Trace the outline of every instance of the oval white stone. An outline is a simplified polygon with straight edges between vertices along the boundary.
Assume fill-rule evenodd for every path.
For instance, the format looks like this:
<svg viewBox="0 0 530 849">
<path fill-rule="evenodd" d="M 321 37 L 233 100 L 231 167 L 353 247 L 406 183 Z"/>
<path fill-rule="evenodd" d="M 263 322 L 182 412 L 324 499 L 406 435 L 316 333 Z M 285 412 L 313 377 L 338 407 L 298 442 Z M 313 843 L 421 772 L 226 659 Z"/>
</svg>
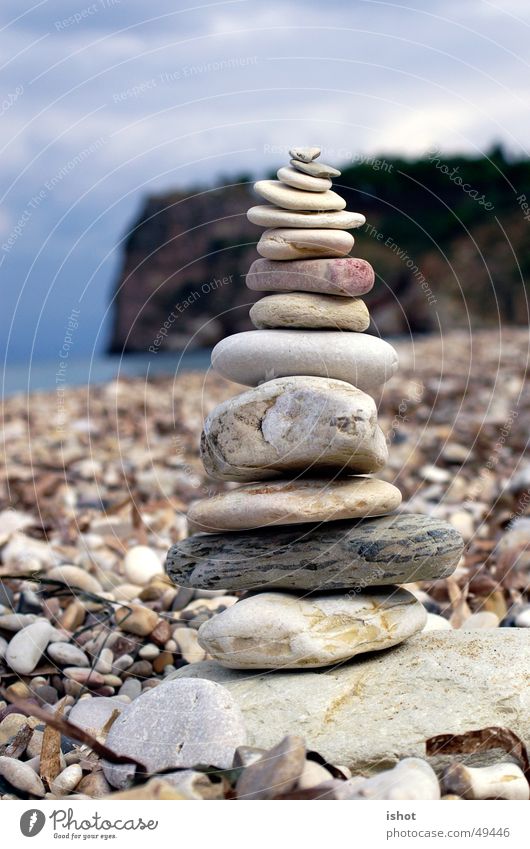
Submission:
<svg viewBox="0 0 530 849">
<path fill-rule="evenodd" d="M 286 209 L 314 211 L 323 210 L 341 210 L 345 208 L 347 202 L 333 191 L 309 192 L 289 187 L 278 181 L 268 180 L 263 180 L 254 183 L 254 190 L 263 198 L 276 205 Z"/>
<path fill-rule="evenodd" d="M 388 482 L 367 477 L 353 476 L 331 480 L 305 478 L 249 484 L 193 503 L 188 512 L 188 523 L 191 530 L 213 533 L 220 531 L 245 530 L 261 527 L 379 516 L 393 512 L 401 502 L 401 492 Z"/>
<path fill-rule="evenodd" d="M 230 608 L 207 621 L 199 628 L 199 642 L 212 657 L 228 668 L 313 668 L 338 663 L 361 653 L 384 649 L 396 645 L 422 629 L 426 618 L 425 610 L 412 594 L 400 588 L 355 595 L 341 593 L 303 597 L 277 592 L 266 592 L 241 600 Z"/>
<path fill-rule="evenodd" d="M 39 620 L 17 632 L 11 640 L 6 651 L 6 661 L 13 671 L 21 675 L 28 675 L 34 670 L 54 633 L 53 627 L 46 620 Z"/>
<path fill-rule="evenodd" d="M 249 313 L 250 319 L 257 329 L 292 328 L 305 328 L 347 330 L 361 332 L 367 329 L 370 323 L 370 315 L 365 303 L 359 298 L 347 298 L 339 296 L 312 293 L 293 292 L 281 294 L 272 294 L 261 299 L 254 304 Z"/>
<path fill-rule="evenodd" d="M 228 337 L 217 344 L 212 352 L 212 367 L 223 376 L 237 383 L 254 386 L 277 377 L 305 375 L 343 380 L 372 395 L 380 385 L 390 379 L 397 369 L 398 361 L 395 349 L 382 339 L 367 334 L 321 330 L 310 331 L 298 330 L 267 330 L 244 331 Z"/>
<path fill-rule="evenodd" d="M 159 558 L 155 552 L 147 546 L 141 545 L 137 545 L 128 550 L 124 562 L 124 567 L 125 575 L 132 584 L 143 585 L 148 583 L 155 576 L 163 573 L 163 568 Z"/>
<path fill-rule="evenodd" d="M 287 210 L 270 204 L 252 206 L 247 213 L 248 220 L 257 225 L 269 228 L 278 227 L 343 229 L 345 230 L 357 228 L 363 226 L 366 222 L 365 216 L 360 213 L 345 210 L 316 212 Z"/>
<path fill-rule="evenodd" d="M 279 228 L 264 231 L 257 245 L 257 251 L 263 257 L 274 260 L 285 260 L 344 256 L 348 254 L 354 245 L 354 237 L 349 233 L 343 230 L 309 229 L 283 229 Z"/>
<path fill-rule="evenodd" d="M 332 183 L 330 179 L 324 178 L 313 177 L 300 171 L 288 166 L 284 166 L 277 170 L 277 176 L 279 181 L 289 186 L 306 191 L 321 192 L 331 189 Z"/>
</svg>

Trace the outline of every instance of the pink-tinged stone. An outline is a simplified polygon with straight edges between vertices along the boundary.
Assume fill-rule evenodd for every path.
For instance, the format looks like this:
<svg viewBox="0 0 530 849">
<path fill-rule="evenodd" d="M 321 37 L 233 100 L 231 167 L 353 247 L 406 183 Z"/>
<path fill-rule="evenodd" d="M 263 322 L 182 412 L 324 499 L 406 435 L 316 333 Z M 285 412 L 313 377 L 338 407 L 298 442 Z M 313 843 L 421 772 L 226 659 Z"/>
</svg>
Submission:
<svg viewBox="0 0 530 849">
<path fill-rule="evenodd" d="M 362 295 L 371 290 L 374 284 L 375 277 L 373 267 L 366 260 L 349 257 L 341 258 L 277 261 L 262 258 L 254 261 L 246 277 L 246 283 L 249 289 L 260 291 L 305 291 L 347 296 Z"/>
</svg>

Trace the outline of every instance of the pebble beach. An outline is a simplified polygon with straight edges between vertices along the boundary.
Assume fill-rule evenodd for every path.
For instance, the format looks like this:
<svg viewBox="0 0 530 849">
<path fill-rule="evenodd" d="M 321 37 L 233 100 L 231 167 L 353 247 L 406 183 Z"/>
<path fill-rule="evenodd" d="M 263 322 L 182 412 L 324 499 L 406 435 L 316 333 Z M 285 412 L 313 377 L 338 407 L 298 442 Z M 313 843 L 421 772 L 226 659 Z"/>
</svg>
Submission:
<svg viewBox="0 0 530 849">
<path fill-rule="evenodd" d="M 490 763 L 483 751 L 495 748 L 477 740 L 475 767 L 453 749 L 435 757 L 436 742 L 428 742 L 429 727 L 397 722 L 390 758 L 374 732 L 372 747 L 336 747 L 345 732 L 337 715 L 333 735 L 317 734 L 320 722 L 300 724 L 300 733 L 277 738 L 274 697 L 269 688 L 271 726 L 256 746 L 256 731 L 241 714 L 236 688 L 247 687 L 245 699 L 264 701 L 263 680 L 253 674 L 234 685 L 230 669 L 222 676 L 188 677 L 188 695 L 180 688 L 178 697 L 201 703 L 196 745 L 180 763 L 165 755 L 181 731 L 167 685 L 185 678 L 188 665 L 213 662 L 196 638 L 199 627 L 234 604 L 244 592 L 176 587 L 163 570 L 168 548 L 187 537 L 186 512 L 193 502 L 234 488 L 234 483 L 209 479 L 199 459 L 198 440 L 204 417 L 242 388 L 210 372 L 194 372 L 151 381 L 119 379 L 105 385 L 9 397 L 4 404 L 0 528 L 1 561 L 0 634 L 0 792 L 3 798 L 226 798 L 388 798 L 388 783 L 404 798 L 528 798 L 527 765 L 516 758 L 514 737 L 496 743 L 507 755 Z M 528 738 L 528 657 L 530 536 L 530 463 L 526 458 L 530 399 L 525 389 L 528 336 L 525 330 L 494 330 L 394 341 L 401 368 L 385 388 L 379 404 L 379 423 L 389 447 L 389 461 L 377 477 L 400 488 L 403 498 L 400 514 L 423 514 L 449 523 L 465 540 L 465 550 L 452 576 L 403 585 L 427 609 L 426 629 L 392 651 L 401 652 L 401 668 L 408 668 L 410 652 L 447 655 L 444 632 L 459 631 L 451 650 L 450 676 L 466 675 L 470 693 L 488 688 L 488 714 L 477 718 L 472 727 L 502 726 L 502 702 L 513 705 L 509 733 Z M 120 714 L 136 702 L 138 711 L 128 719 L 143 727 L 149 715 L 168 733 L 154 744 L 152 734 L 131 753 L 120 736 Z M 370 699 L 379 702 L 388 652 L 374 658 Z M 492 655 L 506 659 L 487 682 L 482 676 Z M 131 786 L 131 766 L 116 762 L 120 754 L 141 763 Z M 73 739 L 68 722 L 85 731 L 86 739 Z M 222 734 L 207 733 L 229 712 Z M 210 764 L 211 771 L 190 769 L 191 764 Z M 430 687 L 428 671 L 423 670 L 422 688 Z"/>
</svg>

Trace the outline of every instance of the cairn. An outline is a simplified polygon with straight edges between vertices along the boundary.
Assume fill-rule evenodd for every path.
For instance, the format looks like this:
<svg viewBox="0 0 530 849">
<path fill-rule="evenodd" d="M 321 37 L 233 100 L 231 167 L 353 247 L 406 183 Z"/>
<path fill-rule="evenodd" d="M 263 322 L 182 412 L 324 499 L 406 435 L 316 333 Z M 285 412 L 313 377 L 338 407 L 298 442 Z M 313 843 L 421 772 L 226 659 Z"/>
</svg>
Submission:
<svg viewBox="0 0 530 849">
<path fill-rule="evenodd" d="M 187 517 L 193 535 L 171 547 L 165 569 L 178 585 L 209 590 L 249 591 L 237 604 L 206 621 L 197 632 L 201 646 L 223 666 L 238 669 L 313 668 L 341 663 L 359 654 L 395 646 L 425 627 L 427 616 L 421 602 L 399 584 L 445 577 L 452 573 L 462 553 L 463 541 L 455 529 L 436 518 L 396 512 L 402 495 L 394 485 L 372 476 L 384 467 L 388 458 L 387 440 L 377 422 L 376 396 L 397 369 L 397 353 L 387 342 L 365 333 L 371 320 L 362 297 L 374 286 L 374 271 L 367 261 L 349 256 L 355 240 L 349 231 L 365 224 L 365 216 L 345 210 L 345 201 L 330 187 L 340 171 L 319 161 L 320 148 L 292 148 L 290 166 L 279 168 L 276 181 L 257 181 L 254 191 L 268 203 L 250 208 L 247 218 L 265 229 L 256 247 L 261 257 L 252 264 L 245 281 L 250 289 L 268 293 L 249 310 L 255 330 L 224 338 L 212 351 L 212 368 L 225 377 L 251 388 L 216 407 L 204 423 L 200 455 L 211 478 L 242 483 L 238 488 L 193 503 Z"/>
</svg>

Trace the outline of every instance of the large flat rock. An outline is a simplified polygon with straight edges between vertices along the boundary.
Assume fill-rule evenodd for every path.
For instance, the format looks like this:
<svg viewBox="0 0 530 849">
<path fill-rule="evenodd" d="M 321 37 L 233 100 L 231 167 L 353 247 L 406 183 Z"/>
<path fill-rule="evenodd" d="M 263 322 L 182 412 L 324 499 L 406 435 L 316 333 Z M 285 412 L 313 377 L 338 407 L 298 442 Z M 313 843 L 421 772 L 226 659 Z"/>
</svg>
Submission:
<svg viewBox="0 0 530 849">
<path fill-rule="evenodd" d="M 344 764 L 357 771 L 388 768 L 404 757 L 425 757 L 425 739 L 441 733 L 459 734 L 488 726 L 506 726 L 530 744 L 530 632 L 525 629 L 499 629 L 481 632 L 443 631 L 418 634 L 400 646 L 323 671 L 247 672 L 226 669 L 211 661 L 190 665 L 176 672 L 173 677 L 199 677 L 218 682 L 228 687 L 243 712 L 247 727 L 249 745 L 270 748 L 288 733 L 303 735 L 310 749 L 316 750 L 332 763 Z"/>
</svg>

